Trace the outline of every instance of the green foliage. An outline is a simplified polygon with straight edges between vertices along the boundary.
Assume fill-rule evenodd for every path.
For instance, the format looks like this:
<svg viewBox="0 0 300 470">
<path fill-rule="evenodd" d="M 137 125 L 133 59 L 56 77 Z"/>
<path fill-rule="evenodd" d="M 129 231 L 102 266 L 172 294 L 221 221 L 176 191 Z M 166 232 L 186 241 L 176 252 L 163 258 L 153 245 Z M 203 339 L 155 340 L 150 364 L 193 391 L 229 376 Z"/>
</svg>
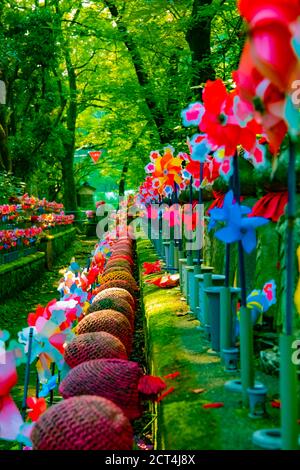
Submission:
<svg viewBox="0 0 300 470">
<path fill-rule="evenodd" d="M 25 185 L 20 179 L 15 177 L 7 172 L 3 171 L 4 172 L 0 172 L 0 204 L 6 204 L 9 200 L 9 198 L 15 196 L 19 196 L 23 194 Z"/>
<path fill-rule="evenodd" d="M 231 70 L 236 67 L 242 45 L 241 21 L 237 13 L 234 0 L 219 1 L 181 0 L 175 3 L 166 0 L 94 1 L 53 0 L 44 2 L 12 0 L 1 4 L 0 35 L 0 73 L 7 86 L 7 109 L 0 113 L 0 124 L 6 132 L 4 146 L 0 148 L 0 164 L 24 179 L 30 188 L 38 188 L 40 196 L 53 195 L 61 199 L 69 189 L 68 202 L 71 206 L 70 193 L 73 184 L 82 184 L 85 174 L 81 177 L 79 170 L 74 178 L 71 159 L 75 147 L 100 144 L 107 150 L 107 158 L 101 163 L 101 174 L 111 174 L 120 181 L 125 161 L 129 162 L 125 189 L 134 189 L 144 177 L 144 168 L 150 151 L 170 142 L 178 151 L 187 150 L 185 143 L 187 132 L 181 125 L 180 111 L 196 96 L 199 90 L 191 88 L 195 77 L 195 70 L 213 69 L 226 80 L 231 79 Z M 206 51 L 198 65 L 193 60 L 187 37 L 188 31 L 201 31 L 202 19 L 208 19 L 211 31 L 207 30 L 211 50 Z M 8 163 L 5 156 L 7 150 L 9 157 Z"/>
</svg>

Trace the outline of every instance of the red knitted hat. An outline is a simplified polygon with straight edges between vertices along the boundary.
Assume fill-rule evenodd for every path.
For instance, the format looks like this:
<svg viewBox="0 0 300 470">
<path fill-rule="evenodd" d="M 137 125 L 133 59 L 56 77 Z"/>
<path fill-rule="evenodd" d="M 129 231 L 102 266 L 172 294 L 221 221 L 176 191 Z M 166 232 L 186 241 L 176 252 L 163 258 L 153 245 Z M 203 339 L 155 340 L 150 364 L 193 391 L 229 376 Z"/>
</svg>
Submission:
<svg viewBox="0 0 300 470">
<path fill-rule="evenodd" d="M 94 298 L 92 302 L 93 303 L 97 302 L 97 301 L 108 297 L 111 298 L 116 299 L 123 298 L 128 303 L 129 303 L 133 310 L 135 307 L 135 302 L 134 298 L 127 290 L 120 288 L 107 288 L 107 289 L 100 291 Z"/>
<path fill-rule="evenodd" d="M 81 396 L 64 400 L 48 409 L 45 413 L 43 413 L 35 424 L 31 434 L 31 438 L 34 450 L 132 450 L 133 442 L 133 432 L 130 423 L 120 408 L 112 402 L 102 397 L 90 396 Z"/>
<path fill-rule="evenodd" d="M 134 314 L 133 310 L 130 305 L 124 299 L 120 298 L 107 298 L 101 299 L 91 304 L 88 309 L 86 315 L 90 314 L 97 311 L 108 310 L 114 310 L 119 312 L 123 314 L 129 321 L 133 329 L 134 321 Z"/>
<path fill-rule="evenodd" d="M 112 359 L 106 360 L 96 360 L 81 364 L 77 367 L 71 370 L 60 385 L 59 391 L 64 398 L 81 395 L 95 395 L 104 397 L 112 401 L 121 408 L 128 419 L 133 420 L 140 417 L 142 413 L 142 409 L 138 389 L 138 383 L 143 374 L 142 370 L 136 362 L 126 361 L 120 361 Z"/>
<path fill-rule="evenodd" d="M 166 388 L 166 384 L 158 377 L 144 376 L 143 372 L 138 363 L 129 361 L 114 359 L 104 359 L 91 361 L 81 364 L 70 371 L 59 387 L 59 391 L 64 398 L 87 394 L 101 396 L 109 399 L 119 406 L 130 421 L 139 418 L 142 413 L 142 409 L 141 400 L 147 398 L 154 399 Z"/>
<path fill-rule="evenodd" d="M 83 318 L 77 325 L 77 332 L 79 335 L 83 333 L 104 331 L 109 333 L 117 337 L 124 345 L 129 356 L 131 351 L 132 343 L 132 329 L 130 324 L 128 320 L 124 315 L 119 312 L 112 310 L 103 310 L 101 311 L 92 313 Z"/>
<path fill-rule="evenodd" d="M 66 346 L 64 352 L 64 358 L 66 363 L 71 367 L 75 367 L 83 362 L 93 360 L 91 359 L 112 358 L 128 359 L 125 347 L 121 341 L 116 337 L 109 333 L 102 331 L 100 332 L 96 332 L 81 334 L 73 338 Z"/>
</svg>

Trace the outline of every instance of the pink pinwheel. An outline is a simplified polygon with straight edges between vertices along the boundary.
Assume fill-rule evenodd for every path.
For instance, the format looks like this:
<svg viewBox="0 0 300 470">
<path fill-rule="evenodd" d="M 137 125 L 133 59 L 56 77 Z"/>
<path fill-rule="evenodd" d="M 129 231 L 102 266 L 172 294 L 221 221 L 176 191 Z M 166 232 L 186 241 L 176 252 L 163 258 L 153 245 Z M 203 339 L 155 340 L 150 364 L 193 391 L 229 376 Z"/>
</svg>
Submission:
<svg viewBox="0 0 300 470">
<path fill-rule="evenodd" d="M 0 438 L 8 440 L 16 440 L 20 427 L 23 423 L 21 415 L 10 394 L 11 389 L 16 385 L 17 381 L 16 363 L 13 351 L 10 351 L 5 353 L 5 363 L 0 365 Z"/>
</svg>

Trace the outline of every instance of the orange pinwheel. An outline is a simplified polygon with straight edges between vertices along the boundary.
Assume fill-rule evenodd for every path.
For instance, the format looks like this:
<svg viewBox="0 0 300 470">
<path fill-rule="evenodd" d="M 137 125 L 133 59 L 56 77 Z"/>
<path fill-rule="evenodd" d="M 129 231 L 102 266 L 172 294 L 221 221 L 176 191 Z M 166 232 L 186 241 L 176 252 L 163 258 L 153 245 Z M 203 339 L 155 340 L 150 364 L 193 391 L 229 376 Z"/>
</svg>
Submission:
<svg viewBox="0 0 300 470">
<path fill-rule="evenodd" d="M 153 178 L 153 187 L 157 189 L 160 195 L 165 194 L 163 193 L 169 194 L 174 188 L 174 183 L 181 184 L 183 179 L 181 172 L 182 168 L 181 165 L 183 161 L 183 156 L 179 154 L 175 158 L 174 153 L 174 149 L 169 146 L 164 148 L 164 154 L 161 156 L 159 152 L 151 152 L 150 157 L 151 162 L 147 165 L 145 169 L 147 173 L 151 173 Z"/>
</svg>

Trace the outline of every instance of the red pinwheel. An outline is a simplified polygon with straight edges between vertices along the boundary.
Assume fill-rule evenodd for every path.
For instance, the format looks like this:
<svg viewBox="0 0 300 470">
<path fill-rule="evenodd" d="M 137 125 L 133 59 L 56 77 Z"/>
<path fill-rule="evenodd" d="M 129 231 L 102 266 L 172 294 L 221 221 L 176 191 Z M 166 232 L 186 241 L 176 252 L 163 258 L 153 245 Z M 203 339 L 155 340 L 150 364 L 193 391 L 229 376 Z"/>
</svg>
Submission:
<svg viewBox="0 0 300 470">
<path fill-rule="evenodd" d="M 143 274 L 146 275 L 152 274 L 154 273 L 161 272 L 161 264 L 159 260 L 156 261 L 152 263 L 144 262 L 143 265 L 144 270 Z"/>
<path fill-rule="evenodd" d="M 267 78 L 281 91 L 289 91 L 293 80 L 299 78 L 299 64 L 298 59 L 292 47 L 292 29 L 293 25 L 297 20 L 300 14 L 300 5 L 298 0 L 292 0 L 288 1 L 282 0 L 255 0 L 250 2 L 246 0 L 240 0 L 239 5 L 241 15 L 245 17 L 249 24 L 250 30 L 249 39 L 251 56 L 257 69 L 263 76 Z"/>
<path fill-rule="evenodd" d="M 207 134 L 208 139 L 211 144 L 215 145 L 219 148 L 225 147 L 225 157 L 229 157 L 234 155 L 239 144 L 247 151 L 252 153 L 256 146 L 256 135 L 261 134 L 262 130 L 261 126 L 253 119 L 249 120 L 242 128 L 234 112 L 234 99 L 237 95 L 237 91 L 228 93 L 222 80 L 219 79 L 214 81 L 208 81 L 203 92 L 203 97 L 205 108 L 205 112 L 201 121 L 200 130 Z"/>
<path fill-rule="evenodd" d="M 47 404 L 45 398 L 28 397 L 26 402 L 28 409 L 28 418 L 33 422 L 37 421 L 40 416 L 45 412 L 47 408 Z"/>
<path fill-rule="evenodd" d="M 232 74 L 238 86 L 240 96 L 242 100 L 247 100 L 249 104 L 249 114 L 254 115 L 257 121 L 262 124 L 264 131 L 266 132 L 272 153 L 276 154 L 287 132 L 287 125 L 284 118 L 285 94 L 281 91 L 269 80 L 264 78 L 260 72 L 255 67 L 251 54 L 249 41 L 245 46 L 242 55 L 238 71 Z"/>
<path fill-rule="evenodd" d="M 158 287 L 163 288 L 168 288 L 177 286 L 179 283 L 179 275 L 177 274 L 173 275 L 167 275 L 155 278 L 155 279 L 145 281 L 147 282 L 147 283 L 155 285 Z"/>
<path fill-rule="evenodd" d="M 264 196 L 260 199 L 257 202 L 253 207 L 250 216 L 257 216 L 264 217 L 270 219 L 274 222 L 277 222 L 284 213 L 285 208 L 288 202 L 288 192 L 279 192 L 277 193 L 269 193 Z"/>
</svg>

